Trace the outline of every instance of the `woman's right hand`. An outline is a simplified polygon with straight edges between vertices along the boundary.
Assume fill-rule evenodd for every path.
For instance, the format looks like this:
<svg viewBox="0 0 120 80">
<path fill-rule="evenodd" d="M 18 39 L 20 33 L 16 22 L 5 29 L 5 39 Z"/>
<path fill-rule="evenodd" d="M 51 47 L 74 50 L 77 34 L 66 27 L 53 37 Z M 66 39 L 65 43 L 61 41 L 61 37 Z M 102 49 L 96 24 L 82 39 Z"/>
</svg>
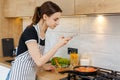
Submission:
<svg viewBox="0 0 120 80">
<path fill-rule="evenodd" d="M 58 43 L 57 41 L 57 45 L 59 48 L 63 46 L 69 42 L 72 38 L 73 37 L 62 37 L 64 36 L 60 37 Z"/>
</svg>

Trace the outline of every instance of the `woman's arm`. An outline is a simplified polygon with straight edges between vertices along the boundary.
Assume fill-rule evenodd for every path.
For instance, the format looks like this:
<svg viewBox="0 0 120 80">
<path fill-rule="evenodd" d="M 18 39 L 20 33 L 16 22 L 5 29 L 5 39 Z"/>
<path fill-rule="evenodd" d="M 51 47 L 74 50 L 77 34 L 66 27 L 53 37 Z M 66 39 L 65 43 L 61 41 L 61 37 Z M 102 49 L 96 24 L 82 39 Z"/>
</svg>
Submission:
<svg viewBox="0 0 120 80">
<path fill-rule="evenodd" d="M 52 47 L 50 51 L 49 51 L 44 55 L 42 56 L 39 50 L 40 50 L 37 42 L 35 41 L 27 42 L 26 44 L 28 48 L 28 50 L 32 58 L 37 65 L 39 67 L 40 67 L 45 64 L 49 59 L 50 61 L 50 59 L 56 52 L 59 48 L 63 46 L 67 43 L 68 43 L 69 40 L 71 40 L 71 37 L 67 38 L 61 37 L 59 41 L 58 40 L 57 44 Z"/>
</svg>

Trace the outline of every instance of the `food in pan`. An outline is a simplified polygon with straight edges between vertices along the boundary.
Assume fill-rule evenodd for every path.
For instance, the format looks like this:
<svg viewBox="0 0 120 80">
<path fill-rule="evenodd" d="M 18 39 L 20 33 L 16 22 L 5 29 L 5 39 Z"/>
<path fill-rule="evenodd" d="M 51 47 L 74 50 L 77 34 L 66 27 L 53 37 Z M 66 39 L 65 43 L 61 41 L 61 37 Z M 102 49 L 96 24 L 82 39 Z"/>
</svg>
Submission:
<svg viewBox="0 0 120 80">
<path fill-rule="evenodd" d="M 97 69 L 93 67 L 79 67 L 74 69 L 77 71 L 82 72 L 95 72 Z"/>
</svg>

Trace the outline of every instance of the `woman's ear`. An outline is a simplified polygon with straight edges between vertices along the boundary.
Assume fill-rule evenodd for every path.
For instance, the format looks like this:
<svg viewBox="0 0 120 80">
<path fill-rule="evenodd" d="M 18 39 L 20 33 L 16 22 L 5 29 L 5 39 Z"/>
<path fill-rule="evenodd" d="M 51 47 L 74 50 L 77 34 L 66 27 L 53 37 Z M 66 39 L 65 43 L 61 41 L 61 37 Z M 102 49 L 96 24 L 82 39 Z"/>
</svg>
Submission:
<svg viewBox="0 0 120 80">
<path fill-rule="evenodd" d="M 45 14 L 43 16 L 44 21 L 45 20 L 49 17 Z"/>
</svg>

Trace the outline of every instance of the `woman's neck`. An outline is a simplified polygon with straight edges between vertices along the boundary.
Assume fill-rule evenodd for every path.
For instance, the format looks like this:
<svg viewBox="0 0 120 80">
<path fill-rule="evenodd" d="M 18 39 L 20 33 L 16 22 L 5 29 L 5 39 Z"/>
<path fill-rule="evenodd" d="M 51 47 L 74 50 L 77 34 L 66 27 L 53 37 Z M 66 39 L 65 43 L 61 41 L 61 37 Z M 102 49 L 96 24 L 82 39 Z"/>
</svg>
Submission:
<svg viewBox="0 0 120 80">
<path fill-rule="evenodd" d="M 48 27 L 42 18 L 39 23 L 40 32 L 40 36 L 41 38 L 45 38 L 45 34 L 47 30 Z"/>
</svg>

